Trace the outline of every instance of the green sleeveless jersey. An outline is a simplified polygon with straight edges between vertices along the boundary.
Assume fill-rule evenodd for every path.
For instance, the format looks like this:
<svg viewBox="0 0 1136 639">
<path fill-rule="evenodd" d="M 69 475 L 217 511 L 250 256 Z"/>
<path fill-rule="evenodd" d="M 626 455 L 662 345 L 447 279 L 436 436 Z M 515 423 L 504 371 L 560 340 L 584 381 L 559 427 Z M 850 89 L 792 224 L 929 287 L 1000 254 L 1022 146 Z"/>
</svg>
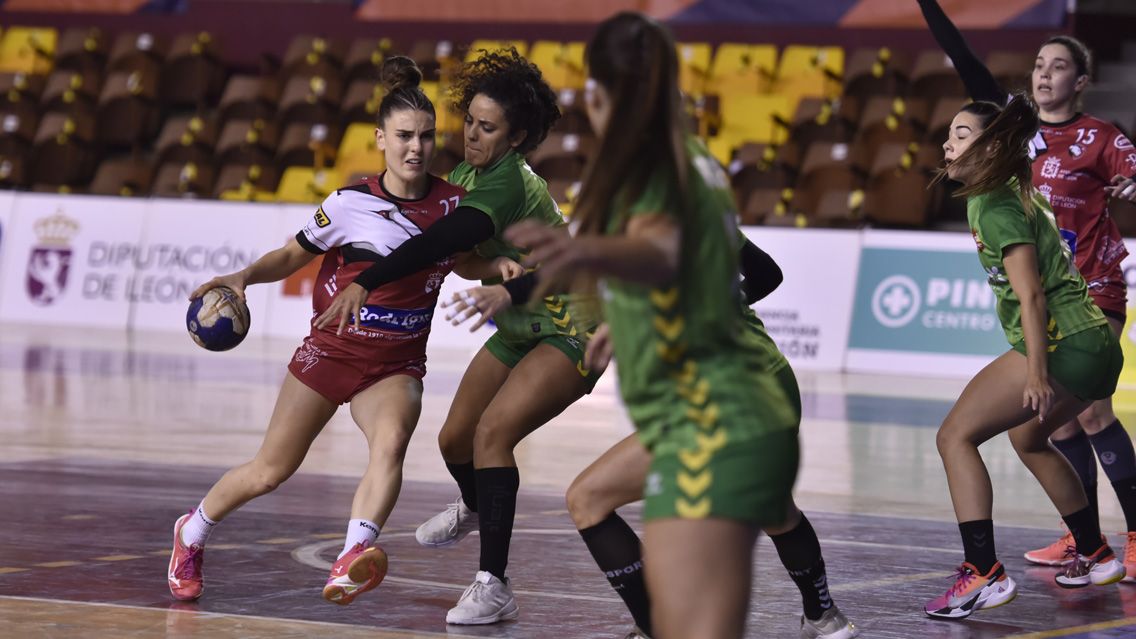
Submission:
<svg viewBox="0 0 1136 639">
<path fill-rule="evenodd" d="M 711 428 L 727 433 L 732 441 L 798 427 L 797 421 L 770 369 L 784 359 L 744 303 L 739 303 L 738 256 L 740 246 L 735 207 L 726 174 L 701 143 L 689 137 L 688 201 L 681 202 L 670 175 L 659 173 L 651 177 L 639 198 L 628 206 L 613 209 L 608 234 L 621 234 L 630 216 L 645 214 L 685 215 L 678 277 L 666 286 L 654 287 L 607 278 L 604 282 L 603 309 L 610 326 L 622 397 L 645 445 L 660 454 L 694 444 L 697 434 Z"/>
<path fill-rule="evenodd" d="M 980 263 L 987 273 L 989 283 L 995 293 L 997 314 L 1010 344 L 1016 344 L 1023 339 L 1020 301 L 1010 285 L 1003 261 L 1003 252 L 1007 247 L 1018 244 L 1030 244 L 1036 247 L 1039 274 L 1048 312 L 1047 331 L 1051 342 L 1107 322 L 1102 313 L 1089 297 L 1084 279 L 1075 268 L 1069 248 L 1061 237 L 1053 213 L 1042 194 L 1035 192 L 1033 200 L 1035 214 L 1030 216 L 1025 213 L 1018 192 L 1008 184 L 988 193 L 968 198 L 967 209 L 968 221 L 978 249 Z"/>
<path fill-rule="evenodd" d="M 523 220 L 532 219 L 557 228 L 566 224 L 562 214 L 548 191 L 546 182 L 532 171 L 522 156 L 512 150 L 490 167 L 479 171 L 464 161 L 451 171 L 447 181 L 466 189 L 467 193 L 461 198 L 459 205 L 477 209 L 489 216 L 495 227 L 494 236 L 478 245 L 475 250 L 480 256 L 490 259 L 503 256 L 520 262 L 522 252 L 506 241 L 503 236 L 508 227 Z M 593 329 L 596 322 L 594 317 L 582 317 L 595 313 L 573 312 L 586 306 L 573 303 L 573 296 L 564 295 L 550 297 L 526 307 L 511 307 L 493 317 L 499 331 L 513 337 L 534 337 L 544 335 L 585 333 Z M 482 281 L 485 285 L 501 283 L 499 278 Z"/>
</svg>

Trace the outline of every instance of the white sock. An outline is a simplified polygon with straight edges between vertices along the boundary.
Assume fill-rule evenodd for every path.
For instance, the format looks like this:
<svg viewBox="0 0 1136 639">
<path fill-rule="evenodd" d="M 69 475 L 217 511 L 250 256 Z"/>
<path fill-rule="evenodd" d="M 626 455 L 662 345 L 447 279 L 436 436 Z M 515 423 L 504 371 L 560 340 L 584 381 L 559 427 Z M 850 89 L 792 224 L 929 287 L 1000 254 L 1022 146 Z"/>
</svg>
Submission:
<svg viewBox="0 0 1136 639">
<path fill-rule="evenodd" d="M 214 521 L 207 516 L 204 511 L 202 502 L 191 516 L 182 527 L 180 533 L 182 543 L 187 546 L 197 545 L 203 547 L 211 532 L 218 522 Z"/>
<path fill-rule="evenodd" d="M 372 521 L 361 519 L 350 519 L 348 526 L 344 548 L 339 555 L 339 559 L 357 544 L 372 545 L 379 535 L 380 531 L 380 527 Z"/>
</svg>

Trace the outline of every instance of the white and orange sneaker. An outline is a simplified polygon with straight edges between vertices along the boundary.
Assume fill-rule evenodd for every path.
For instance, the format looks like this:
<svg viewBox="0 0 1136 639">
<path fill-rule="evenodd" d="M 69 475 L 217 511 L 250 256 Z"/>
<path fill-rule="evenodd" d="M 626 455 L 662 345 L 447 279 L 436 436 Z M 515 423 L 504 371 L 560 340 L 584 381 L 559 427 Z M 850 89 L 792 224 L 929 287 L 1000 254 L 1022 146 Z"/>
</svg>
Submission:
<svg viewBox="0 0 1136 639">
<path fill-rule="evenodd" d="M 1110 547 L 1106 543 L 1090 556 L 1079 555 L 1074 548 L 1070 553 L 1070 562 L 1055 578 L 1056 583 L 1063 588 L 1079 588 L 1091 585 L 1107 585 L 1119 582 L 1126 576 L 1125 566 L 1116 556 Z"/>
<path fill-rule="evenodd" d="M 1028 562 L 1039 565 L 1060 567 L 1066 565 L 1072 558 L 1068 551 L 1069 548 L 1075 548 L 1075 541 L 1071 533 L 1067 532 L 1059 539 L 1046 547 L 1028 551 L 1023 556 Z"/>
<path fill-rule="evenodd" d="M 388 567 L 388 558 L 384 550 L 377 546 L 358 543 L 333 564 L 330 574 L 322 593 L 323 599 L 341 605 L 349 605 L 357 596 L 378 586 L 385 577 Z"/>
<path fill-rule="evenodd" d="M 1126 576 L 1122 581 L 1129 583 L 1136 583 L 1136 532 L 1129 531 L 1127 534 L 1124 557 L 1124 566 L 1126 570 Z"/>
<path fill-rule="evenodd" d="M 174 540 L 168 570 L 168 585 L 171 593 L 177 600 L 190 601 L 200 598 L 203 590 L 203 559 L 204 547 L 197 545 L 186 546 L 182 542 L 180 532 L 185 523 L 193 516 L 192 512 L 178 518 L 174 527 Z"/>
</svg>

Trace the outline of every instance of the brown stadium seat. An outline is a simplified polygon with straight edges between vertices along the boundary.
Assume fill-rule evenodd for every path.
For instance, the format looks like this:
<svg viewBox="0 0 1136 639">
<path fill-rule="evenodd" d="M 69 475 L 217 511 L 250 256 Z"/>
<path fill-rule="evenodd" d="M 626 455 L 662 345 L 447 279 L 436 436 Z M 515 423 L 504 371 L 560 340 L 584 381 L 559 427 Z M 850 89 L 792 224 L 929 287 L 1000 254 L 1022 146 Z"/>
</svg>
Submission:
<svg viewBox="0 0 1136 639">
<path fill-rule="evenodd" d="M 854 146 L 842 143 L 825 143 L 821 142 L 810 145 L 805 153 L 796 183 L 796 190 L 799 195 L 819 192 L 822 188 L 842 188 L 851 190 L 859 187 L 863 178 L 863 161 L 854 157 Z"/>
<path fill-rule="evenodd" d="M 956 70 L 945 53 L 939 50 L 924 50 L 917 56 L 912 73 L 908 91 L 908 96 L 912 98 L 921 98 L 933 101 L 946 97 L 957 98 L 962 98 L 966 96 L 966 89 Z"/>
<path fill-rule="evenodd" d="M 865 189 L 864 215 L 878 225 L 921 228 L 926 226 L 928 204 L 931 196 L 927 189 L 928 181 L 922 171 L 915 169 L 907 170 L 898 169 L 880 173 L 870 179 Z"/>
<path fill-rule="evenodd" d="M 271 118 L 275 113 L 280 97 L 280 82 L 273 77 L 266 76 L 236 75 L 228 80 L 217 107 L 223 123 L 234 119 L 245 120 L 254 120 L 260 118 Z"/>
<path fill-rule="evenodd" d="M 160 121 L 160 113 L 157 100 L 157 77 L 143 69 L 131 71 L 117 71 L 110 74 L 100 95 L 98 109 L 99 137 L 102 142 L 111 146 L 124 147 L 146 143 L 156 135 Z"/>
<path fill-rule="evenodd" d="M 221 92 L 225 73 L 217 40 L 208 31 L 194 34 L 182 34 L 175 39 L 167 56 L 161 77 L 160 94 L 163 104 L 176 107 L 203 107 L 214 103 Z"/>
<path fill-rule="evenodd" d="M 338 77 L 342 74 L 347 48 L 344 42 L 336 38 L 326 38 L 301 35 L 293 38 L 285 54 L 281 70 L 281 77 L 285 79 L 295 76 L 305 77 L 321 75 L 334 75 Z"/>
<path fill-rule="evenodd" d="M 864 198 L 863 191 L 859 189 L 834 188 L 823 190 L 810 200 L 808 211 L 801 211 L 808 217 L 811 226 L 839 228 L 854 228 L 862 226 L 864 222 L 861 208 Z"/>
<path fill-rule="evenodd" d="M 863 48 L 855 50 L 845 65 L 843 95 L 864 99 L 874 96 L 891 96 L 904 94 L 912 68 L 911 61 L 907 54 L 884 47 L 879 49 Z"/>
<path fill-rule="evenodd" d="M 875 97 L 868 100 L 865 106 L 854 145 L 855 149 L 854 153 L 858 166 L 866 169 L 882 145 L 889 143 L 907 143 L 918 139 L 924 134 L 930 111 L 928 103 L 924 100 L 905 100 L 894 97 Z"/>
<path fill-rule="evenodd" d="M 93 174 L 96 153 L 92 150 L 96 128 L 94 116 L 87 112 L 77 111 L 69 114 L 47 113 L 41 120 L 34 139 L 30 162 L 27 171 L 29 183 L 37 184 L 78 186 L 87 183 Z"/>
<path fill-rule="evenodd" d="M 457 68 L 460 60 L 457 56 L 460 50 L 469 48 L 462 44 L 456 44 L 452 41 L 448 40 L 421 39 L 413 42 L 409 49 L 407 54 L 418 66 L 422 70 L 425 81 L 440 81 L 444 71 L 448 73 Z"/>
<path fill-rule="evenodd" d="M 553 130 L 558 132 L 584 135 L 592 133 L 590 122 L 587 116 L 583 100 L 583 92 L 575 89 L 563 89 L 558 92 L 558 106 L 561 112 L 561 116 L 554 125 Z"/>
<path fill-rule="evenodd" d="M 282 173 L 272 164 L 224 164 L 221 169 L 214 188 L 214 196 L 218 197 L 227 192 L 243 192 L 251 194 L 258 192 L 276 192 Z"/>
<path fill-rule="evenodd" d="M 402 51 L 389 37 L 360 39 L 353 41 L 348 50 L 344 62 L 344 77 L 348 85 L 360 80 L 365 80 L 375 84 L 380 78 L 380 73 L 383 61 L 388 57 Z"/>
<path fill-rule="evenodd" d="M 0 188 L 7 189 L 17 189 L 26 186 L 26 160 L 24 155 L 10 155 L 4 152 L 0 152 Z"/>
<path fill-rule="evenodd" d="M 46 83 L 46 77 L 41 75 L 12 72 L 10 73 L 0 73 L 0 99 L 6 96 L 34 102 L 39 100 Z"/>
<path fill-rule="evenodd" d="M 871 179 L 882 174 L 898 170 L 909 170 L 914 169 L 921 170 L 919 163 L 919 156 L 922 146 L 915 142 L 911 142 L 906 144 L 893 142 L 882 144 L 868 165 L 868 178 Z"/>
<path fill-rule="evenodd" d="M 986 59 L 986 66 L 994 77 L 1003 88 L 1010 92 L 1021 91 L 1030 91 L 1030 76 L 1036 60 L 1036 51 L 992 51 Z"/>
<path fill-rule="evenodd" d="M 276 124 L 268 120 L 259 119 L 257 120 L 229 120 L 222 128 L 215 147 L 215 156 L 222 164 L 242 164 L 246 165 L 263 164 L 270 164 L 275 156 L 279 144 L 280 134 Z"/>
<path fill-rule="evenodd" d="M 343 97 L 343 85 L 338 75 L 325 75 L 297 76 L 290 77 L 286 84 L 279 104 L 278 119 L 284 128 L 293 123 L 308 124 L 336 122 L 340 120 L 339 107 Z"/>
<path fill-rule="evenodd" d="M 29 103 L 10 103 L 0 102 L 0 155 L 10 158 L 15 157 L 24 157 L 30 149 L 35 135 L 39 119 L 38 112 L 33 108 L 5 108 L 17 104 L 27 105 Z"/>
<path fill-rule="evenodd" d="M 738 204 L 743 210 L 749 207 L 747 203 L 755 192 L 765 190 L 780 192 L 788 183 L 787 170 L 781 159 L 781 149 L 772 145 L 757 143 L 746 143 L 739 148 L 728 168 L 731 178 L 731 186 Z M 790 142 L 783 146 L 791 146 Z"/>
<path fill-rule="evenodd" d="M 741 208 L 739 214 L 741 223 L 745 225 L 755 225 L 764 224 L 766 219 L 771 215 L 784 215 L 787 211 L 787 204 L 785 200 L 786 190 L 781 188 L 761 187 L 749 192 L 745 200 L 739 203 Z"/>
<path fill-rule="evenodd" d="M 55 70 L 47 79 L 40 98 L 41 109 L 48 111 L 69 111 L 75 108 L 77 102 L 81 103 L 81 107 L 94 108 L 103 86 L 103 75 L 100 69 L 88 69 L 83 71 L 67 70 Z"/>
<path fill-rule="evenodd" d="M 298 166 L 321 168 L 334 166 L 338 146 L 342 135 L 342 129 L 336 124 L 320 124 L 292 123 L 284 129 L 277 152 L 276 164 L 281 167 Z"/>
<path fill-rule="evenodd" d="M 860 101 L 852 97 L 833 99 L 814 97 L 808 97 L 801 100 L 791 121 L 789 138 L 805 147 L 814 142 L 851 142 L 860 116 Z"/>
<path fill-rule="evenodd" d="M 107 72 L 143 70 L 152 73 L 156 77 L 160 72 L 168 49 L 168 45 L 163 37 L 149 33 L 131 33 L 122 33 L 116 38 L 108 56 L 107 67 Z"/>
<path fill-rule="evenodd" d="M 212 164 L 182 163 L 173 162 L 162 165 L 158 170 L 152 190 L 152 195 L 160 197 L 208 197 L 212 196 L 215 173 Z"/>
<path fill-rule="evenodd" d="M 936 102 L 928 122 L 927 133 L 924 139 L 927 144 L 933 145 L 937 144 L 941 146 L 946 141 L 949 131 L 950 124 L 963 105 L 969 102 L 968 98 L 962 97 L 943 97 Z"/>
<path fill-rule="evenodd" d="M 376 122 L 379 105 L 383 96 L 383 92 L 380 84 L 374 80 L 360 79 L 352 82 L 347 90 L 340 109 L 343 123 L 348 124 L 360 122 L 372 123 Z"/>
<path fill-rule="evenodd" d="M 146 196 L 150 194 L 154 165 L 143 157 L 128 154 L 118 157 L 105 158 L 99 164 L 89 188 L 89 193 L 96 195 L 123 196 L 129 197 Z"/>
<path fill-rule="evenodd" d="M 55 57 L 55 70 L 62 69 L 81 72 L 88 71 L 100 71 L 106 66 L 109 48 L 109 40 L 103 31 L 97 28 L 80 28 L 76 27 L 64 31 L 57 45 Z"/>
<path fill-rule="evenodd" d="M 159 163 L 174 162 L 203 162 L 211 159 L 218 136 L 218 129 L 214 118 L 191 115 L 170 116 L 162 128 L 155 145 Z"/>
<path fill-rule="evenodd" d="M 566 180 L 570 183 L 579 180 L 586 162 L 596 144 L 595 137 L 551 132 L 539 147 L 529 154 L 527 161 L 535 172 L 546 180 Z"/>
</svg>

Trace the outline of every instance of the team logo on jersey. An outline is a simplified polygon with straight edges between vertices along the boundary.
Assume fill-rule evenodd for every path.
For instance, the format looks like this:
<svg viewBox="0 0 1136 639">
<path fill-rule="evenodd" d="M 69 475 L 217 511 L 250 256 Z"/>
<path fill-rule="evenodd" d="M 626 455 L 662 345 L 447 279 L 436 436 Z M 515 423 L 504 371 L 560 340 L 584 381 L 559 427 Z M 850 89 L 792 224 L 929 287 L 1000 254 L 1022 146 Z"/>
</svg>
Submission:
<svg viewBox="0 0 1136 639">
<path fill-rule="evenodd" d="M 317 210 L 315 214 L 314 219 L 316 223 L 319 228 L 324 228 L 330 225 L 330 219 L 328 215 L 324 212 L 321 205 Z"/>
<path fill-rule="evenodd" d="M 978 252 L 982 253 L 985 249 L 985 246 L 979 237 L 977 229 L 971 229 L 973 239 L 976 244 Z"/>
<path fill-rule="evenodd" d="M 63 295 L 68 280 L 72 255 L 71 240 L 79 230 L 80 226 L 77 221 L 66 216 L 59 210 L 54 215 L 35 221 L 34 230 L 39 239 L 39 244 L 32 248 L 27 266 L 26 290 L 30 300 L 37 305 L 46 306 L 51 304 Z"/>
<path fill-rule="evenodd" d="M 1078 145 L 1074 144 L 1069 147 L 1069 153 L 1075 158 L 1080 157 L 1083 153 L 1082 148 Z"/>
<path fill-rule="evenodd" d="M 1040 174 L 1042 178 L 1055 178 L 1059 175 L 1062 163 L 1060 157 L 1049 157 L 1044 160 Z"/>
<path fill-rule="evenodd" d="M 443 274 L 439 272 L 433 272 L 428 276 L 424 292 L 426 293 L 430 293 L 440 288 L 443 280 Z"/>
<path fill-rule="evenodd" d="M 1004 274 L 998 266 L 992 266 L 987 270 L 988 282 L 992 287 L 1004 286 L 1009 284 L 1008 278 L 1005 273 Z"/>
<path fill-rule="evenodd" d="M 889 328 L 898 328 L 906 325 L 912 321 L 918 313 L 922 302 L 922 297 L 919 287 L 913 279 L 904 275 L 893 275 L 886 278 L 877 285 L 871 300 L 871 310 L 876 320 L 882 325 Z"/>
<path fill-rule="evenodd" d="M 1121 134 L 1114 139 L 1114 147 L 1119 150 L 1125 150 L 1133 148 L 1133 144 L 1125 135 Z"/>
<path fill-rule="evenodd" d="M 1130 170 L 1136 171 L 1136 153 L 1131 153 L 1126 157 L 1126 161 L 1129 166 Z"/>
</svg>

